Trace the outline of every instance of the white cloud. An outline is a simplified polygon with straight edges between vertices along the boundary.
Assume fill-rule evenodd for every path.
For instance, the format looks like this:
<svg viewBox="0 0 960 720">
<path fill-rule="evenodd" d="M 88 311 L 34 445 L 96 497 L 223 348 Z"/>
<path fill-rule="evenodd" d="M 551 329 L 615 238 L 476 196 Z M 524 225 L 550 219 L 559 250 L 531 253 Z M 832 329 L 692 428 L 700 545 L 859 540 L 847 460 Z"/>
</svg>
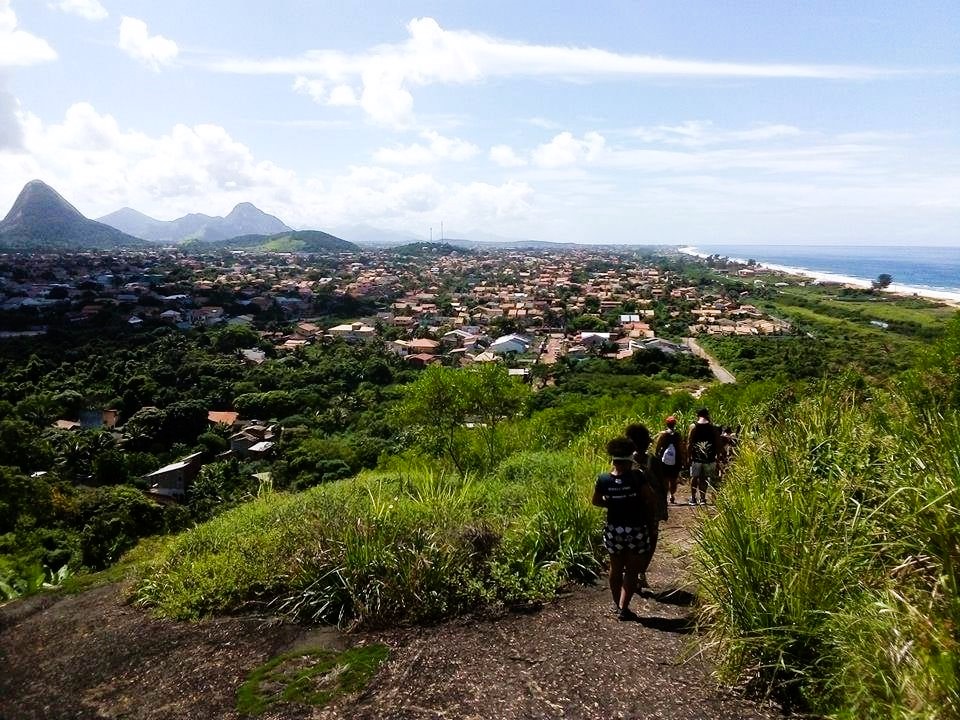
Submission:
<svg viewBox="0 0 960 720">
<path fill-rule="evenodd" d="M 490 147 L 489 158 L 498 165 L 506 168 L 526 166 L 527 161 L 518 155 L 510 146 L 501 144 Z"/>
<path fill-rule="evenodd" d="M 312 79 L 305 76 L 299 76 L 294 80 L 293 89 L 297 92 L 307 96 L 317 103 L 337 107 L 351 107 L 359 104 L 359 100 L 353 88 L 348 85 L 338 84 L 327 90 L 327 81 Z"/>
<path fill-rule="evenodd" d="M 360 83 L 360 105 L 375 122 L 391 125 L 410 124 L 414 102 L 412 89 L 435 84 L 461 84 L 476 83 L 490 77 L 551 77 L 566 81 L 579 81 L 590 78 L 628 78 L 669 77 L 781 79 L 868 80 L 904 74 L 900 71 L 863 66 L 768 63 L 741 63 L 720 61 L 679 59 L 620 53 L 594 48 L 536 45 L 490 37 L 469 31 L 444 29 L 431 17 L 412 19 L 407 25 L 408 38 L 402 43 L 375 46 L 366 53 L 352 54 L 331 50 L 313 50 L 299 56 L 267 59 L 228 58 L 212 64 L 214 69 L 230 73 L 299 75 L 351 87 Z"/>
<path fill-rule="evenodd" d="M 19 116 L 19 104 L 17 100 L 12 94 L 0 89 L 0 152 L 7 151 L 20 151 L 23 146 L 23 132 Z"/>
<path fill-rule="evenodd" d="M 629 134 L 647 143 L 661 143 L 693 147 L 717 144 L 725 144 L 746 141 L 762 141 L 797 137 L 802 134 L 801 130 L 794 126 L 783 124 L 758 124 L 744 130 L 734 131 L 725 131 L 718 129 L 709 121 L 686 121 L 678 125 L 670 126 L 641 127 L 633 129 Z"/>
<path fill-rule="evenodd" d="M 423 171 L 404 172 L 381 167 L 354 167 L 343 173 L 305 176 L 255 157 L 251 150 L 218 125 L 176 125 L 158 137 L 123 129 L 112 115 L 101 113 L 88 103 L 71 105 L 60 123 L 46 124 L 33 114 L 23 115 L 24 153 L 0 153 L 0 198 L 12 202 L 25 182 L 36 177 L 46 180 L 89 217 L 96 217 L 128 205 L 160 219 L 171 219 L 190 212 L 227 213 L 237 202 L 250 201 L 296 227 L 323 228 L 339 224 L 372 223 L 387 227 L 418 228 L 444 219 L 467 226 L 483 225 L 486 220 L 514 218 L 527 212 L 534 193 L 527 183 L 450 182 Z M 441 152 L 457 155 L 458 141 L 430 133 L 423 134 Z"/>
<path fill-rule="evenodd" d="M 9 67 L 28 66 L 57 59 L 57 53 L 45 40 L 18 28 L 18 22 L 9 0 L 0 0 L 0 68 Z"/>
<path fill-rule="evenodd" d="M 327 101 L 329 105 L 334 106 L 346 107 L 355 106 L 359 103 L 357 96 L 352 87 L 345 85 L 337 85 L 331 89 L 329 96 Z"/>
<path fill-rule="evenodd" d="M 458 138 L 449 138 L 441 135 L 435 131 L 427 130 L 420 133 L 421 138 L 427 141 L 426 145 L 415 143 L 411 145 L 377 149 L 374 153 L 374 160 L 390 165 L 421 165 L 433 163 L 442 160 L 447 160 L 456 162 L 469 160 L 479 153 L 479 148 L 473 144 Z"/>
<path fill-rule="evenodd" d="M 569 132 L 564 132 L 557 135 L 548 143 L 541 145 L 534 149 L 531 155 L 533 163 L 539 167 L 549 169 L 593 162 L 599 159 L 606 149 L 606 142 L 603 136 L 596 132 L 586 132 L 582 139 L 577 139 Z"/>
<path fill-rule="evenodd" d="M 561 126 L 559 123 L 542 117 L 530 117 L 525 120 L 528 124 L 548 130 L 558 130 Z"/>
<path fill-rule="evenodd" d="M 120 22 L 118 47 L 131 57 L 144 63 L 155 71 L 159 71 L 161 67 L 172 64 L 179 53 L 178 45 L 173 41 L 161 35 L 150 36 L 146 23 L 138 19 L 124 16 Z"/>
<path fill-rule="evenodd" d="M 67 13 L 74 14 L 89 20 L 101 20 L 108 17 L 108 12 L 98 0 L 59 0 L 51 5 Z"/>
<path fill-rule="evenodd" d="M 10 183 L 22 183 L 35 176 L 46 179 L 66 196 L 76 198 L 79 207 L 93 207 L 105 212 L 127 205 L 152 209 L 162 205 L 193 211 L 199 198 L 214 199 L 250 194 L 267 196 L 282 195 L 287 185 L 296 181 L 293 174 L 269 162 L 256 160 L 248 148 L 230 137 L 223 128 L 215 125 L 175 126 L 167 133 L 158 137 L 122 130 L 114 117 L 100 113 L 88 103 L 77 103 L 69 108 L 61 123 L 47 125 L 34 115 L 26 114 L 24 124 L 25 157 L 19 159 L 0 154 L 0 176 Z"/>
<path fill-rule="evenodd" d="M 309 97 L 318 103 L 323 103 L 326 96 L 326 83 L 318 80 L 312 80 L 304 76 L 299 76 L 294 80 L 293 87 L 294 91 Z"/>
</svg>

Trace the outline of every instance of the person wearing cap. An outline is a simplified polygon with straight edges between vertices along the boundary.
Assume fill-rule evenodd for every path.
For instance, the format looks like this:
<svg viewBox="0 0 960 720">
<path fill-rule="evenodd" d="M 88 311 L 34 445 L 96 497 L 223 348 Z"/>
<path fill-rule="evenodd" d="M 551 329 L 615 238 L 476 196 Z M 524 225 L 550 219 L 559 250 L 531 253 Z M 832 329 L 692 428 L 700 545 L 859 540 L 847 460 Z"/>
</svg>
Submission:
<svg viewBox="0 0 960 720">
<path fill-rule="evenodd" d="M 635 446 L 627 437 L 612 439 L 607 445 L 607 452 L 611 456 L 612 470 L 597 477 L 592 500 L 593 505 L 606 508 L 607 515 L 603 533 L 604 547 L 610 555 L 609 585 L 615 611 L 620 620 L 629 620 L 637 618 L 628 606 L 637 589 L 637 580 L 646 553 L 650 551 L 652 538 L 656 525 L 656 498 L 645 472 L 634 464 Z"/>
<path fill-rule="evenodd" d="M 652 464 L 655 468 L 667 487 L 670 504 L 676 504 L 675 496 L 679 481 L 680 471 L 684 464 L 684 444 L 682 436 L 676 429 L 676 417 L 672 415 L 665 418 L 665 429 L 657 434 L 653 441 Z"/>
<path fill-rule="evenodd" d="M 697 413 L 697 421 L 691 425 L 688 433 L 686 445 L 690 460 L 691 492 L 690 505 L 698 505 L 697 493 L 699 492 L 699 503 L 706 505 L 706 495 L 708 487 L 716 484 L 717 474 L 717 457 L 722 444 L 720 429 L 711 422 L 709 410 L 702 407 Z"/>
</svg>

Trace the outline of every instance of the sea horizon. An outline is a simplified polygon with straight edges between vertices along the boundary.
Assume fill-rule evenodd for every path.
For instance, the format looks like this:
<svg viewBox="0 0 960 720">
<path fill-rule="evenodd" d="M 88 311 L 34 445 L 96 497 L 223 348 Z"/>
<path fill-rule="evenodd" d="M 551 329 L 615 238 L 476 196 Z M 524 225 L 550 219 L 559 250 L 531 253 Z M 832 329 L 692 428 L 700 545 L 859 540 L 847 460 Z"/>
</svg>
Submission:
<svg viewBox="0 0 960 720">
<path fill-rule="evenodd" d="M 906 248 L 899 246 L 846 246 L 786 245 L 782 246 L 702 243 L 680 246 L 678 252 L 703 258 L 716 255 L 745 263 L 751 259 L 772 270 L 809 277 L 815 281 L 840 283 L 858 287 L 869 287 L 880 274 L 889 274 L 893 279 L 886 292 L 960 302 L 960 248 L 941 246 L 922 246 Z"/>
</svg>

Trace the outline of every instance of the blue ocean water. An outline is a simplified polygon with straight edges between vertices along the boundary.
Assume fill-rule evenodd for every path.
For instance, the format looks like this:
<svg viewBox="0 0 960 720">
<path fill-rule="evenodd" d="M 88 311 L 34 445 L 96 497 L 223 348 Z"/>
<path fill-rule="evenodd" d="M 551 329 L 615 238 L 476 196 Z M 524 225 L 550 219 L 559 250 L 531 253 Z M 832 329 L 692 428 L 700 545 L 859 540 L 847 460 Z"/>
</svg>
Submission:
<svg viewBox="0 0 960 720">
<path fill-rule="evenodd" d="M 737 259 L 753 259 L 760 263 L 766 263 L 872 281 L 883 273 L 891 274 L 894 283 L 912 287 L 960 293 L 960 247 L 830 246 L 720 245 L 698 244 L 693 247 L 697 253 L 714 254 Z"/>
</svg>

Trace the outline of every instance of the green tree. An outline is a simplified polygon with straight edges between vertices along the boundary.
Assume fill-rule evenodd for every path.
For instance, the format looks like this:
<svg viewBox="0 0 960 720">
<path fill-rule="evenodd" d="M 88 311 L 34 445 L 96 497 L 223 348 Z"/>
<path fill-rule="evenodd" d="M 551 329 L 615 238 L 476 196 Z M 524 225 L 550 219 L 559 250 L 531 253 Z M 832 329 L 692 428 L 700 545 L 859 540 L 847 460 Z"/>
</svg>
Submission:
<svg viewBox="0 0 960 720">
<path fill-rule="evenodd" d="M 872 283 L 872 288 L 875 290 L 885 289 L 885 288 L 889 287 L 893 280 L 893 277 L 889 274 L 885 273 L 881 273 Z"/>
<path fill-rule="evenodd" d="M 257 347 L 260 340 L 259 336 L 256 331 L 249 327 L 239 324 L 229 325 L 216 333 L 214 343 L 214 345 L 219 352 L 228 353 L 244 348 Z"/>
<path fill-rule="evenodd" d="M 434 454 L 446 456 L 462 475 L 467 471 L 466 456 L 471 431 L 481 436 L 487 451 L 487 462 L 493 464 L 497 455 L 497 429 L 502 420 L 516 415 L 523 407 L 529 393 L 528 386 L 510 377 L 506 369 L 496 364 L 482 363 L 463 370 L 434 365 L 426 369 L 415 382 L 404 388 L 400 414 L 403 421 L 415 428 L 422 443 Z"/>
<path fill-rule="evenodd" d="M 81 549 L 84 566 L 94 569 L 101 569 L 113 563 L 140 538 L 159 532 L 164 529 L 163 508 L 150 500 L 140 491 L 128 486 L 98 488 L 87 493 L 80 502 L 80 510 L 83 526 L 81 533 Z"/>
</svg>

